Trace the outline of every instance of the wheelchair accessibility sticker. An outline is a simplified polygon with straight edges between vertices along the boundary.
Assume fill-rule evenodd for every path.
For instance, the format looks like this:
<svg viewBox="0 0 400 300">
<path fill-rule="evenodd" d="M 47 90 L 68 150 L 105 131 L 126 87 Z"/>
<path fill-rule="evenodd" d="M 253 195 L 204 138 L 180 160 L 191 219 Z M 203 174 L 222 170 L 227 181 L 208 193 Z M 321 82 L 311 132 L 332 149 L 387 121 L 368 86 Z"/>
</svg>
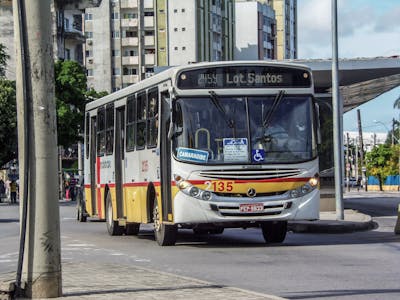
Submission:
<svg viewBox="0 0 400 300">
<path fill-rule="evenodd" d="M 265 151 L 262 149 L 252 149 L 252 162 L 261 162 L 265 160 Z"/>
</svg>

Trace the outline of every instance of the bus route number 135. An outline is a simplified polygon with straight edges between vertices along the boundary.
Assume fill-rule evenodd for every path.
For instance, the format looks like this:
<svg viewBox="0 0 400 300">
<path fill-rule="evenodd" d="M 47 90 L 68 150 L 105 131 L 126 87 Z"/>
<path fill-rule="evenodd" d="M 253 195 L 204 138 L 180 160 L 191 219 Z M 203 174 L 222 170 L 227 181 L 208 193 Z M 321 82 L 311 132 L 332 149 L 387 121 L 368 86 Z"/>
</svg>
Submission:
<svg viewBox="0 0 400 300">
<path fill-rule="evenodd" d="M 232 181 L 207 181 L 205 182 L 206 186 L 206 190 L 212 190 L 215 192 L 230 192 L 233 190 L 233 186 L 234 182 Z"/>
</svg>

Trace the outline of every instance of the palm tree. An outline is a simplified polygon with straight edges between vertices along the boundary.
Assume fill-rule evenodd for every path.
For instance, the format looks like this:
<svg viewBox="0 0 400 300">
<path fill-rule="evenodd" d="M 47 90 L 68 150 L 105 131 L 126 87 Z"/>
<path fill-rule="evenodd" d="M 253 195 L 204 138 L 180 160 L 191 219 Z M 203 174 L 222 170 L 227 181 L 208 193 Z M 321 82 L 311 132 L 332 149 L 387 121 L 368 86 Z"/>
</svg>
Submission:
<svg viewBox="0 0 400 300">
<path fill-rule="evenodd" d="M 395 101 L 393 107 L 396 108 L 400 109 L 400 95 Z"/>
</svg>

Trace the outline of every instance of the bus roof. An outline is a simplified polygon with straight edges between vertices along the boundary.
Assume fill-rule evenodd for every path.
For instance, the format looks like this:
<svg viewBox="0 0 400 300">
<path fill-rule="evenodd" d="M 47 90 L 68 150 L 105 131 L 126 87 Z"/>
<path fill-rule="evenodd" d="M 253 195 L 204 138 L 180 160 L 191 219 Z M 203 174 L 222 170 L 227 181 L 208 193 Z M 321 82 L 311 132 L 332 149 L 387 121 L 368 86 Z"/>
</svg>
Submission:
<svg viewBox="0 0 400 300">
<path fill-rule="evenodd" d="M 207 62 L 203 62 L 171 67 L 155 75 L 145 79 L 137 83 L 93 101 L 87 104 L 86 105 L 86 111 L 92 110 L 109 102 L 124 98 L 135 93 L 171 79 L 173 84 L 175 84 L 175 78 L 177 73 L 188 70 L 193 70 L 210 67 L 217 66 L 221 67 L 224 66 L 267 66 L 296 68 L 311 72 L 311 69 L 305 65 L 289 62 L 267 61 L 256 61 L 229 61 Z"/>
</svg>

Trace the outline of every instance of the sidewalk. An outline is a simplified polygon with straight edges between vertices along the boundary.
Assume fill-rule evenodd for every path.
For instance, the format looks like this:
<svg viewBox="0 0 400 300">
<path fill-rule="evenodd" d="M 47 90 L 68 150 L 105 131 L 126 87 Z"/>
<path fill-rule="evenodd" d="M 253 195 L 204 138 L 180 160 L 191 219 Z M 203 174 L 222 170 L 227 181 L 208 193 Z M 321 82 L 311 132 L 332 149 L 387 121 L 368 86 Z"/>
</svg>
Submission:
<svg viewBox="0 0 400 300">
<path fill-rule="evenodd" d="M 239 300 L 243 299 L 254 300 L 258 300 L 265 299 L 274 300 L 285 299 L 276 296 L 257 293 L 237 288 L 217 285 L 207 282 L 195 279 L 133 266 L 111 265 L 63 262 L 62 267 L 63 297 L 57 298 L 58 299 L 78 300 L 79 299 L 133 299 L 137 300 L 156 299 L 188 299 L 209 300 L 222 299 Z M 9 294 L 1 293 L 10 289 L 10 283 L 4 282 L 0 277 L 0 300 L 11 299 Z"/>
</svg>

